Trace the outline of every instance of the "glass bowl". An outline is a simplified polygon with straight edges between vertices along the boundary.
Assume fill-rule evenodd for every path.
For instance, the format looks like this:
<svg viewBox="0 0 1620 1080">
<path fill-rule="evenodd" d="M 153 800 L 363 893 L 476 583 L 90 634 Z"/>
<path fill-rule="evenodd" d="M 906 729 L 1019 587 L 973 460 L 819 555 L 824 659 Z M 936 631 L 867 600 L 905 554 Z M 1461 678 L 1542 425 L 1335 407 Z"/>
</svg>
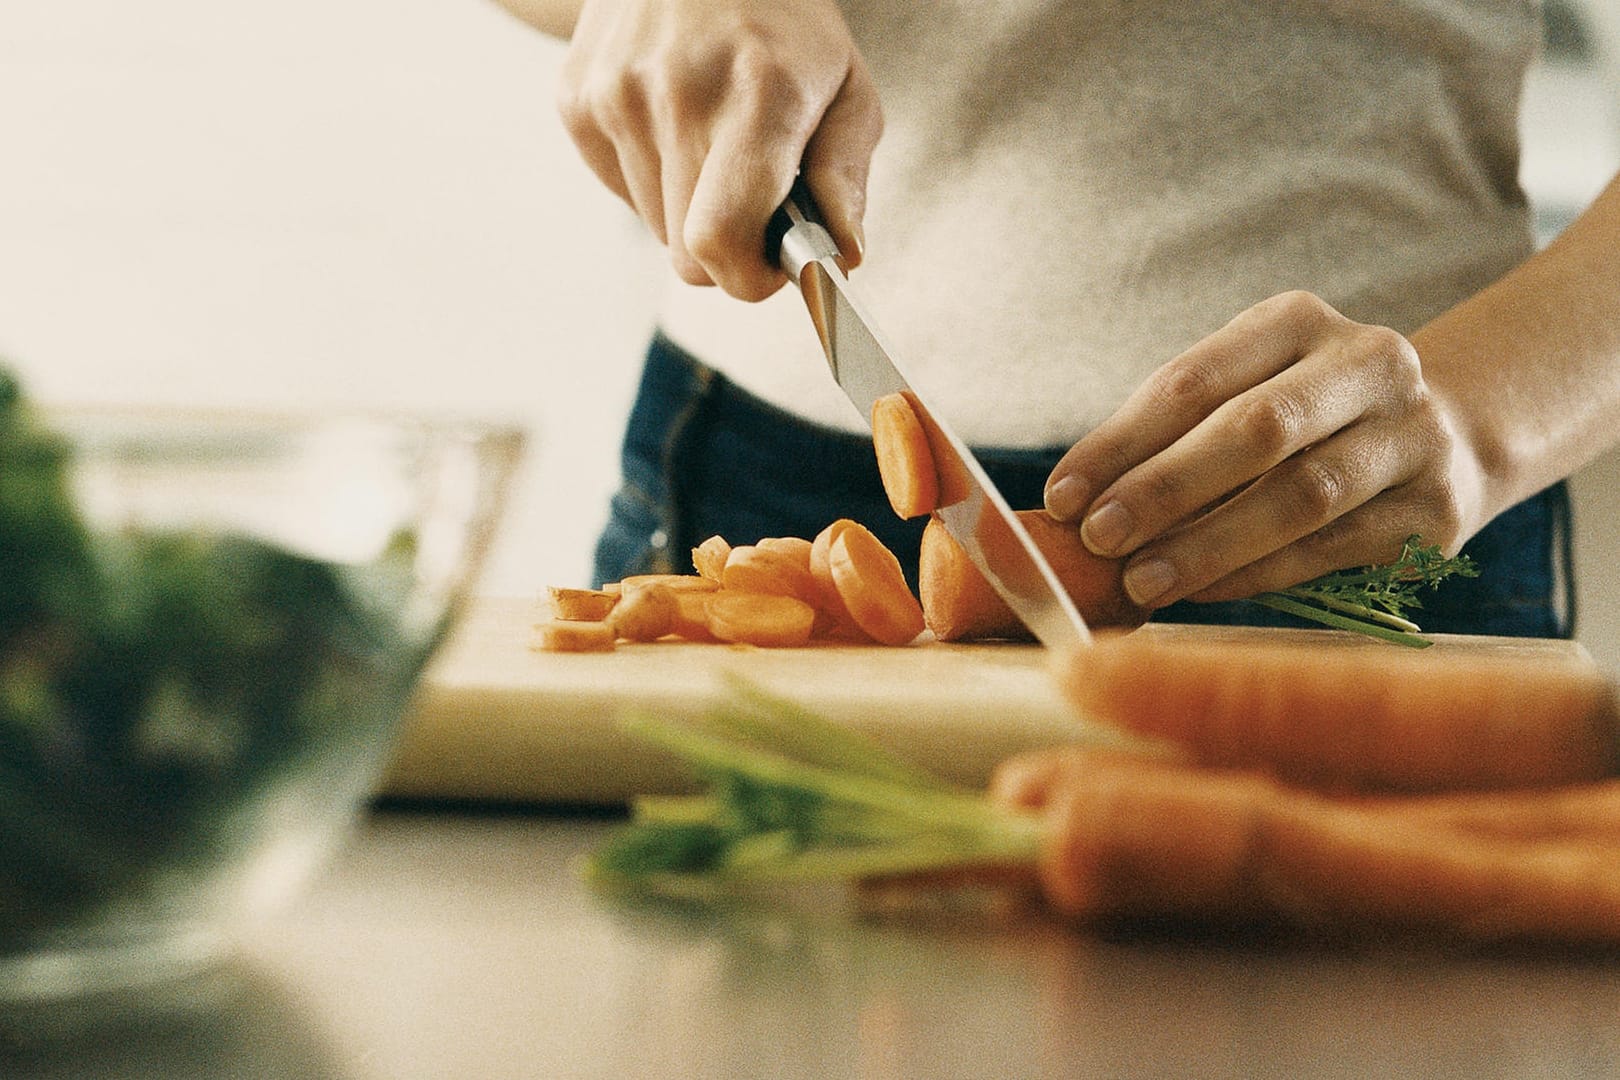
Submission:
<svg viewBox="0 0 1620 1080">
<path fill-rule="evenodd" d="M 128 988 L 194 970 L 227 947 L 230 927 L 288 900 L 356 821 L 385 766 L 417 676 L 450 627 L 488 546 L 524 441 L 515 427 L 418 418 L 99 410 L 41 411 L 25 422 L 0 412 L 0 1003 L 36 1002 Z"/>
</svg>

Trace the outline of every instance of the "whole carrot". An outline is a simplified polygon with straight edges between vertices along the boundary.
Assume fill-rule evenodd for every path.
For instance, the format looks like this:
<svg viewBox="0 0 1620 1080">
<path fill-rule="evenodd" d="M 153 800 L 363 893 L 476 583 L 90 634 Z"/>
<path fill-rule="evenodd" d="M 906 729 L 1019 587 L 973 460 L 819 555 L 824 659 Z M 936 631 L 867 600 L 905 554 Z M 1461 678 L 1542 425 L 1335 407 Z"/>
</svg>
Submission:
<svg viewBox="0 0 1620 1080">
<path fill-rule="evenodd" d="M 1264 638 L 1235 629 L 1222 639 L 1164 630 L 1103 638 L 1069 656 L 1059 673 L 1061 687 L 1084 716 L 1182 746 L 1195 762 L 1219 766 L 1261 768 L 1287 779 L 1321 787 L 1422 791 L 1546 786 L 1613 775 L 1620 763 L 1620 731 L 1613 692 L 1594 665 L 1549 661 L 1542 654 L 1431 649 L 1420 652 L 1387 649 L 1360 639 L 1330 639 L 1315 631 L 1273 632 Z"/>
</svg>

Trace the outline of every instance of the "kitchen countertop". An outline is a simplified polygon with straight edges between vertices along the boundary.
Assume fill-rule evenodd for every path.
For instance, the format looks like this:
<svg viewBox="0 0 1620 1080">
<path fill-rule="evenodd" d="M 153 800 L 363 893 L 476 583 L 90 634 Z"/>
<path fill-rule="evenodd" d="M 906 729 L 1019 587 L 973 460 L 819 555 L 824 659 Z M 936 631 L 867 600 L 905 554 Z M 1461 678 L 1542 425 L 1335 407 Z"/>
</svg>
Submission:
<svg viewBox="0 0 1620 1080">
<path fill-rule="evenodd" d="M 1341 946 L 1149 933 L 1086 934 L 1017 904 L 856 905 L 844 896 L 795 896 L 778 903 L 680 904 L 599 897 L 575 881 L 572 863 L 616 825 L 593 813 L 407 805 L 377 810 L 310 892 L 287 912 L 242 932 L 238 957 L 204 978 L 53 1030 L 51 1023 L 0 1024 L 0 1075 L 12 1080 L 118 1077 L 391 1080 L 610 1077 L 1202 1077 L 1575 1077 L 1613 1075 L 1620 1066 L 1620 966 L 1614 957 L 1459 952 L 1388 943 Z"/>
</svg>

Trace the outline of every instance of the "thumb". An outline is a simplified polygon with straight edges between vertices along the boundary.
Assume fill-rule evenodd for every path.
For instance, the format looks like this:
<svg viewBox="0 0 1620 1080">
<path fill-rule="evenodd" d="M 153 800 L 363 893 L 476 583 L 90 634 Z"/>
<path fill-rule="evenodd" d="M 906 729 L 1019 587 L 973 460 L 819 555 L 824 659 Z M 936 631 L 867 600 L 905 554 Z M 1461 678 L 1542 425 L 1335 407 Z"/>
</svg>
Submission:
<svg viewBox="0 0 1620 1080">
<path fill-rule="evenodd" d="M 841 89 L 829 105 L 805 149 L 800 170 L 848 267 L 858 266 L 863 259 L 865 242 L 862 222 L 866 207 L 867 183 L 871 159 L 883 128 L 883 118 L 876 88 L 864 64 L 857 55 Z"/>
</svg>

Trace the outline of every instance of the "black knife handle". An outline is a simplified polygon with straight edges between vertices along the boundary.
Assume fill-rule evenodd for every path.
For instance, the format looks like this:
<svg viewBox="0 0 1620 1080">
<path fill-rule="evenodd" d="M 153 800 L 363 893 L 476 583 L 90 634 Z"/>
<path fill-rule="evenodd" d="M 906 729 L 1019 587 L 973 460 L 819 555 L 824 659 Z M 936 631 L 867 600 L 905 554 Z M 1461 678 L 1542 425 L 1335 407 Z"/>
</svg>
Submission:
<svg viewBox="0 0 1620 1080">
<path fill-rule="evenodd" d="M 782 242 L 787 233 L 796 225 L 803 221 L 819 226 L 825 230 L 826 225 L 804 179 L 803 174 L 796 174 L 786 200 L 773 213 L 766 227 L 764 255 L 768 264 L 786 269 L 782 260 Z"/>
</svg>

